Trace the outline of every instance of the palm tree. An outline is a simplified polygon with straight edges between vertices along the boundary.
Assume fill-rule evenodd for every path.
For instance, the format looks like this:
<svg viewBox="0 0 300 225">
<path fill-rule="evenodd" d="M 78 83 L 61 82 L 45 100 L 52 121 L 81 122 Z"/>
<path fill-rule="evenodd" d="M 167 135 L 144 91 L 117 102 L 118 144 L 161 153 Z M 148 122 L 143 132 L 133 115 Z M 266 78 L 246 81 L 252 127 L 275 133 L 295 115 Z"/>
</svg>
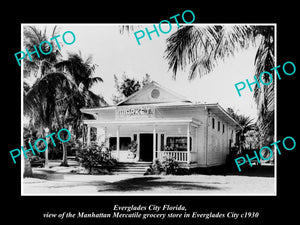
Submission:
<svg viewBox="0 0 300 225">
<path fill-rule="evenodd" d="M 39 124 L 42 127 L 50 127 L 54 125 L 53 119 L 55 118 L 57 126 L 60 129 L 65 128 L 65 119 L 68 115 L 69 107 L 62 106 L 57 104 L 57 99 L 63 96 L 69 95 L 71 93 L 75 94 L 77 97 L 81 96 L 80 90 L 73 80 L 71 76 L 62 72 L 53 72 L 47 74 L 41 78 L 37 80 L 31 88 L 25 93 L 24 100 L 24 112 L 32 118 L 33 117 L 38 118 Z M 62 165 L 67 165 L 66 152 L 66 143 L 62 143 L 63 153 L 63 158 Z"/>
<path fill-rule="evenodd" d="M 35 52 L 34 46 L 38 47 L 42 41 L 46 41 L 50 42 L 52 46 L 52 52 L 46 55 L 40 53 L 38 58 L 37 54 L 31 54 L 32 61 L 25 57 L 24 60 L 24 77 L 26 78 L 30 76 L 37 78 L 41 77 L 42 75 L 47 73 L 54 65 L 58 60 L 61 55 L 59 50 L 54 42 L 54 40 L 50 40 L 47 34 L 46 26 L 43 32 L 34 26 L 24 26 L 24 47 L 30 52 Z M 44 52 L 49 52 L 49 46 L 45 45 L 40 46 Z M 51 37 L 56 36 L 57 27 L 55 26 L 51 33 Z"/>
<path fill-rule="evenodd" d="M 66 122 L 72 125 L 73 132 L 77 139 L 80 134 L 84 137 L 86 134 L 82 121 L 82 114 L 80 109 L 84 107 L 91 107 L 108 106 L 108 104 L 103 97 L 96 94 L 89 90 L 94 84 L 99 82 L 103 82 L 101 77 L 94 76 L 95 71 L 97 64 L 92 63 L 93 59 L 90 54 L 85 60 L 79 50 L 79 53 L 69 53 L 68 58 L 65 60 L 58 62 L 55 66 L 58 71 L 66 71 L 72 75 L 77 86 L 81 89 L 84 99 L 78 98 L 74 95 L 67 96 L 70 109 L 69 112 L 69 116 L 66 120 Z M 67 101 L 64 97 L 61 101 Z"/>
<path fill-rule="evenodd" d="M 50 41 L 51 45 L 54 46 L 51 53 L 46 55 L 40 54 L 40 58 L 35 54 L 31 55 L 33 60 L 31 61 L 26 57 L 24 60 L 24 81 L 23 85 L 24 91 L 24 114 L 29 116 L 30 120 L 31 128 L 33 124 L 39 127 L 50 127 L 50 118 L 48 117 L 46 112 L 51 108 L 51 103 L 45 102 L 40 102 L 40 104 L 37 102 L 31 101 L 32 99 L 28 98 L 27 94 L 31 89 L 34 84 L 37 80 L 42 78 L 50 69 L 57 59 L 60 54 L 59 50 L 55 46 L 47 37 L 46 27 L 43 32 L 37 28 L 33 26 L 24 26 L 24 44 L 25 48 L 31 52 L 35 51 L 33 46 L 39 46 L 40 43 L 44 41 Z M 25 158 L 25 163 L 24 176 L 29 176 L 33 173 L 28 158 Z M 56 36 L 56 25 L 52 31 L 52 36 Z M 44 52 L 48 52 L 47 46 L 43 45 L 42 48 Z M 44 129 L 39 129 L 40 133 L 44 134 Z"/>
<path fill-rule="evenodd" d="M 255 130 L 256 126 L 254 122 L 253 124 L 253 119 L 252 119 L 248 116 L 243 115 L 239 115 L 231 108 L 227 108 L 227 111 L 232 118 L 238 122 L 242 129 L 237 132 L 237 134 L 239 138 L 239 143 L 240 149 L 244 149 L 245 145 L 245 135 L 248 131 L 253 130 Z"/>
<path fill-rule="evenodd" d="M 41 127 L 56 127 L 60 129 L 71 124 L 75 128 L 81 118 L 81 114 L 80 110 L 83 106 L 92 105 L 98 106 L 105 103 L 107 104 L 102 97 L 96 95 L 89 90 L 92 84 L 103 79 L 91 77 L 95 69 L 95 65 L 90 66 L 91 56 L 84 62 L 76 55 L 70 55 L 69 60 L 62 61 L 58 59 L 60 55 L 59 50 L 53 49 L 52 53 L 44 57 L 39 58 L 35 57 L 32 62 L 28 60 L 25 63 L 24 77 L 26 78 L 24 84 L 24 111 L 25 115 L 29 115 L 31 119 L 31 123 Z M 46 35 L 46 29 L 43 33 L 34 27 L 29 27 L 25 29 L 25 45 L 28 49 L 33 45 L 48 39 Z M 63 155 L 62 165 L 67 167 L 67 154 L 66 143 L 62 143 Z M 45 129 L 40 129 L 42 133 Z M 53 30 L 52 35 L 56 34 Z M 68 69 L 63 70 L 64 66 Z"/>
<path fill-rule="evenodd" d="M 100 77 L 93 77 L 97 64 L 92 64 L 93 58 L 90 54 L 85 60 L 84 60 L 80 50 L 79 53 L 70 53 L 67 59 L 59 62 L 54 66 L 60 71 L 68 71 L 74 78 L 75 83 L 81 88 L 85 96 L 85 102 L 84 107 L 96 107 L 101 105 L 106 107 L 107 103 L 102 97 L 95 94 L 89 90 L 94 84 L 99 82 L 103 82 L 103 79 Z"/>
<path fill-rule="evenodd" d="M 239 50 L 248 48 L 250 44 L 254 44 L 259 37 L 261 41 L 255 58 L 256 76 L 258 77 L 262 71 L 270 71 L 274 66 L 274 26 L 260 26 L 238 25 L 192 26 L 188 25 L 180 28 L 167 39 L 167 46 L 165 51 L 166 55 L 165 58 L 168 60 L 169 68 L 173 70 L 173 77 L 176 78 L 177 69 L 183 69 L 190 65 L 188 79 L 191 80 L 197 76 L 201 77 L 212 71 L 221 60 L 225 60 L 227 57 L 232 56 Z M 258 119 L 260 130 L 266 134 L 272 134 L 272 124 L 274 112 L 274 89 L 273 84 L 261 88 L 255 87 L 254 95 L 258 108 Z"/>
<path fill-rule="evenodd" d="M 120 102 L 134 93 L 140 90 L 140 88 L 145 86 L 149 84 L 151 81 L 150 75 L 146 73 L 142 80 L 143 81 L 139 81 L 134 78 L 130 78 L 125 74 L 123 74 L 121 82 L 115 74 L 114 77 L 115 87 L 117 91 L 117 95 L 113 95 L 113 100 L 114 104 L 116 104 Z"/>
</svg>

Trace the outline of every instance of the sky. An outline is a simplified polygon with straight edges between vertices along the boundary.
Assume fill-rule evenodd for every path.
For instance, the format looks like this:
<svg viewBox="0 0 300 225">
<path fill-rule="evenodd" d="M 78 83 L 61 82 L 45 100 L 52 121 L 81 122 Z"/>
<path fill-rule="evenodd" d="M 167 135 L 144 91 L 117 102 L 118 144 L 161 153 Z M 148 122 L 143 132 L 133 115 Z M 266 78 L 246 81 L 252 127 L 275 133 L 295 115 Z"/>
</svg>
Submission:
<svg viewBox="0 0 300 225">
<path fill-rule="evenodd" d="M 166 39 L 177 30 L 177 25 L 173 24 L 171 32 L 167 34 L 160 33 L 158 38 L 154 32 L 150 41 L 147 36 L 140 40 L 141 44 L 138 44 L 133 34 L 136 30 L 144 29 L 144 25 L 150 29 L 154 24 L 144 24 L 135 30 L 128 33 L 120 34 L 120 25 L 110 24 L 58 24 L 58 29 L 57 33 L 62 35 L 65 31 L 71 31 L 75 34 L 76 38 L 75 42 L 71 45 L 62 45 L 62 54 L 66 57 L 68 52 L 74 53 L 81 51 L 83 58 L 87 58 L 89 55 L 93 55 L 93 63 L 98 65 L 95 72 L 95 76 L 100 76 L 104 82 L 97 84 L 92 87 L 92 91 L 103 96 L 108 103 L 112 105 L 112 95 L 117 93 L 114 87 L 114 75 L 120 78 L 124 73 L 129 77 L 141 80 L 147 72 L 153 80 L 165 87 L 170 89 L 184 96 L 192 101 L 203 103 L 219 103 L 225 110 L 229 107 L 233 108 L 238 114 L 243 114 L 255 119 L 257 118 L 257 109 L 253 97 L 253 93 L 247 88 L 242 91 L 242 97 L 239 97 L 234 84 L 248 79 L 252 81 L 255 74 L 254 59 L 258 46 L 251 46 L 246 50 L 236 53 L 234 57 L 227 58 L 224 62 L 219 63 L 217 67 L 210 73 L 200 78 L 198 77 L 191 81 L 187 80 L 189 67 L 182 71 L 178 70 L 176 80 L 172 79 L 172 70 L 168 70 L 168 64 L 166 59 L 164 59 L 166 46 Z M 47 27 L 50 33 L 53 27 L 50 23 Z"/>
</svg>

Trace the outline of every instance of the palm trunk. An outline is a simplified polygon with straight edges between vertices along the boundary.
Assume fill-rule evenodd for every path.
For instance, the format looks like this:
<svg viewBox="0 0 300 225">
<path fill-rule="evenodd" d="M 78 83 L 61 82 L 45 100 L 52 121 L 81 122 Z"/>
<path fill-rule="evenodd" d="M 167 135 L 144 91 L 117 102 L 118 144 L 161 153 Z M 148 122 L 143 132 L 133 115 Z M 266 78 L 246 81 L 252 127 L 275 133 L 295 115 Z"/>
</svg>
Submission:
<svg viewBox="0 0 300 225">
<path fill-rule="evenodd" d="M 68 166 L 67 157 L 67 152 L 66 143 L 62 143 L 63 153 L 63 158 L 61 163 L 60 166 Z M 64 128 L 63 127 L 63 126 L 59 118 L 59 117 L 56 107 L 55 110 L 55 115 L 60 129 Z"/>
<path fill-rule="evenodd" d="M 66 143 L 62 143 L 63 151 L 63 158 L 61 163 L 60 166 L 69 166 L 67 160 L 67 150 Z"/>
<path fill-rule="evenodd" d="M 24 157 L 24 163 L 25 161 L 24 166 L 24 170 L 23 177 L 32 177 L 33 174 L 31 165 L 28 157 L 26 158 L 25 159 L 24 155 L 21 156 Z M 23 147 L 24 146 L 26 146 L 24 141 Z"/>
<path fill-rule="evenodd" d="M 29 159 L 30 158 L 25 158 L 24 156 L 25 163 L 24 168 L 25 166 L 24 170 L 23 177 L 32 177 L 33 174 L 31 165 Z"/>
<path fill-rule="evenodd" d="M 49 168 L 49 152 L 50 148 L 49 150 L 50 137 L 46 137 L 47 146 L 48 146 L 45 152 L 45 162 L 44 166 L 45 168 Z M 49 135 L 49 129 L 47 126 L 46 129 L 47 130 L 45 134 L 45 136 Z"/>
</svg>

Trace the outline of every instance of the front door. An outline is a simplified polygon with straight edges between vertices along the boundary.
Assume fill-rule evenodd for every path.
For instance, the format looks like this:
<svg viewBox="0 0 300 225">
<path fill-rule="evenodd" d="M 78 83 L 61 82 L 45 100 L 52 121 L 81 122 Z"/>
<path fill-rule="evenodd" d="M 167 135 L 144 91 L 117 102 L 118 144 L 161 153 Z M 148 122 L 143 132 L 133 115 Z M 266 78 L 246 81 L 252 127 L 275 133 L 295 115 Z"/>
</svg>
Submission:
<svg viewBox="0 0 300 225">
<path fill-rule="evenodd" d="M 140 136 L 140 161 L 145 161 L 149 162 L 153 160 L 153 134 L 151 133 L 141 133 Z"/>
</svg>

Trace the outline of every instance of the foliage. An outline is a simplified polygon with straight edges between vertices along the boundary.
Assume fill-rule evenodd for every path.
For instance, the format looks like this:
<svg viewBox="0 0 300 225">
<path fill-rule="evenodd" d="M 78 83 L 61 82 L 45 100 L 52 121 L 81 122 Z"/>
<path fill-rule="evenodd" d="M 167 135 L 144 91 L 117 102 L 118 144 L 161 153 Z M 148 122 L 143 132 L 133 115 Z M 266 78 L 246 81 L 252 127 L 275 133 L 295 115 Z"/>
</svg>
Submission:
<svg viewBox="0 0 300 225">
<path fill-rule="evenodd" d="M 163 162 L 162 160 L 162 165 L 166 174 L 171 174 L 175 175 L 179 169 L 179 165 L 178 163 L 174 158 L 170 157 L 164 157 Z"/>
<path fill-rule="evenodd" d="M 103 81 L 100 77 L 93 77 L 96 65 L 91 63 L 92 57 L 89 57 L 85 60 L 82 59 L 81 53 L 77 54 L 69 54 L 68 60 L 62 60 L 60 52 L 57 48 L 57 45 L 53 43 L 53 49 L 50 55 L 42 55 L 39 59 L 36 54 L 32 55 L 34 61 L 24 60 L 24 114 L 30 118 L 30 128 L 37 127 L 40 133 L 44 135 L 44 128 L 54 129 L 69 128 L 77 139 L 82 132 L 82 114 L 79 108 L 93 106 L 98 106 L 107 104 L 102 97 L 96 95 L 89 90 L 94 83 Z M 30 50 L 34 45 L 38 46 L 40 42 L 47 40 L 48 42 L 56 33 L 56 27 L 53 28 L 52 37 L 47 37 L 46 27 L 43 32 L 36 27 L 30 26 L 24 26 L 24 33 L 25 47 Z M 63 156 L 63 161 L 62 165 L 67 165 L 67 153 L 66 144 L 62 142 Z M 44 52 L 48 52 L 45 48 Z"/>
<path fill-rule="evenodd" d="M 203 26 L 183 26 L 179 29 L 167 39 L 166 57 L 165 57 L 168 61 L 169 69 L 173 69 L 173 73 L 175 78 L 178 69 L 184 69 L 188 64 L 191 65 L 188 77 L 190 79 L 194 79 L 198 73 L 200 77 L 207 74 L 213 70 L 220 60 L 224 60 L 226 57 L 234 55 L 235 52 L 243 48 L 247 48 L 253 39 L 252 27 L 247 25 L 233 25 L 231 26 L 209 25 Z"/>
<path fill-rule="evenodd" d="M 128 146 L 129 150 L 129 152 L 127 158 L 130 159 L 135 159 L 136 157 L 137 146 L 138 146 L 136 141 L 132 140 Z"/>
<path fill-rule="evenodd" d="M 167 39 L 167 46 L 165 52 L 165 58 L 168 60 L 169 68 L 173 70 L 173 78 L 176 78 L 176 74 L 179 69 L 183 70 L 188 66 L 190 67 L 188 79 L 191 80 L 198 76 L 201 77 L 207 74 L 213 70 L 221 60 L 223 61 L 237 52 L 242 49 L 247 49 L 250 44 L 254 44 L 258 41 L 260 41 L 258 49 L 254 61 L 256 76 L 259 80 L 259 75 L 264 71 L 268 71 L 275 66 L 274 47 L 274 26 L 231 25 L 208 25 L 194 26 L 188 25 L 180 28 Z M 258 110 L 258 126 L 264 137 L 264 142 L 266 145 L 269 140 L 273 140 L 274 134 L 274 81 L 270 85 L 259 88 L 255 85 L 254 90 L 254 96 Z M 266 83 L 268 82 L 268 77 L 266 74 L 264 78 Z"/>
<path fill-rule="evenodd" d="M 132 153 L 135 153 L 137 150 L 137 146 L 138 146 L 136 141 L 132 140 L 130 144 L 128 145 L 129 149 Z"/>
<path fill-rule="evenodd" d="M 238 131 L 237 134 L 239 137 L 239 142 L 240 147 L 245 148 L 245 141 L 246 137 L 245 134 L 250 131 L 253 130 L 257 129 L 257 127 L 253 121 L 249 116 L 241 115 L 237 114 L 232 108 L 227 108 L 227 111 L 230 116 L 238 122 L 241 127 L 241 130 Z"/>
<path fill-rule="evenodd" d="M 245 148 L 251 150 L 255 150 L 260 148 L 260 143 L 261 139 L 260 134 L 258 130 L 259 129 L 254 129 L 256 130 L 250 130 L 245 133 Z"/>
<path fill-rule="evenodd" d="M 101 143 L 100 145 L 97 145 L 96 142 L 91 142 L 91 144 L 82 148 L 78 153 L 77 157 L 79 158 L 79 161 L 82 165 L 83 166 L 88 169 L 90 174 L 93 173 L 93 169 L 98 167 L 105 168 L 109 168 L 115 165 L 116 163 L 117 162 L 110 157 L 110 153 L 107 149 L 103 148 L 105 143 Z"/>
<path fill-rule="evenodd" d="M 58 60 L 60 58 L 61 54 L 54 40 L 50 40 L 48 36 L 46 26 L 42 32 L 38 27 L 32 26 L 24 26 L 24 44 L 25 48 L 29 50 L 29 52 L 35 52 L 34 46 L 39 46 L 41 42 L 46 41 L 50 42 L 52 46 L 52 52 L 46 55 L 42 54 L 39 54 L 40 56 L 36 54 L 31 55 L 32 61 L 25 57 L 24 60 L 24 78 L 28 78 L 29 76 L 33 76 L 38 78 L 50 71 L 53 66 Z M 50 37 L 53 37 L 57 35 L 57 26 L 54 26 Z M 49 52 L 49 45 L 41 45 L 43 52 Z"/>
<path fill-rule="evenodd" d="M 115 87 L 117 91 L 117 95 L 113 95 L 112 99 L 114 103 L 115 104 L 116 104 L 122 101 L 126 98 L 138 91 L 140 90 L 140 88 L 144 86 L 149 84 L 151 82 L 150 75 L 146 73 L 145 77 L 143 77 L 142 81 L 139 81 L 134 78 L 130 78 L 125 74 L 123 74 L 121 82 L 115 74 L 114 77 Z"/>
<path fill-rule="evenodd" d="M 157 175 L 162 173 L 164 174 L 181 175 L 185 175 L 189 174 L 190 171 L 188 169 L 180 167 L 179 164 L 174 158 L 170 157 L 164 157 L 161 163 L 159 159 L 156 159 L 153 164 L 151 164 L 149 168 L 147 168 L 145 175 Z"/>
<path fill-rule="evenodd" d="M 154 163 L 153 163 L 148 167 L 150 168 L 147 168 L 145 175 L 152 175 L 156 174 L 156 175 L 160 174 L 165 171 L 160 161 L 158 160 L 160 159 L 155 159 Z"/>
</svg>

